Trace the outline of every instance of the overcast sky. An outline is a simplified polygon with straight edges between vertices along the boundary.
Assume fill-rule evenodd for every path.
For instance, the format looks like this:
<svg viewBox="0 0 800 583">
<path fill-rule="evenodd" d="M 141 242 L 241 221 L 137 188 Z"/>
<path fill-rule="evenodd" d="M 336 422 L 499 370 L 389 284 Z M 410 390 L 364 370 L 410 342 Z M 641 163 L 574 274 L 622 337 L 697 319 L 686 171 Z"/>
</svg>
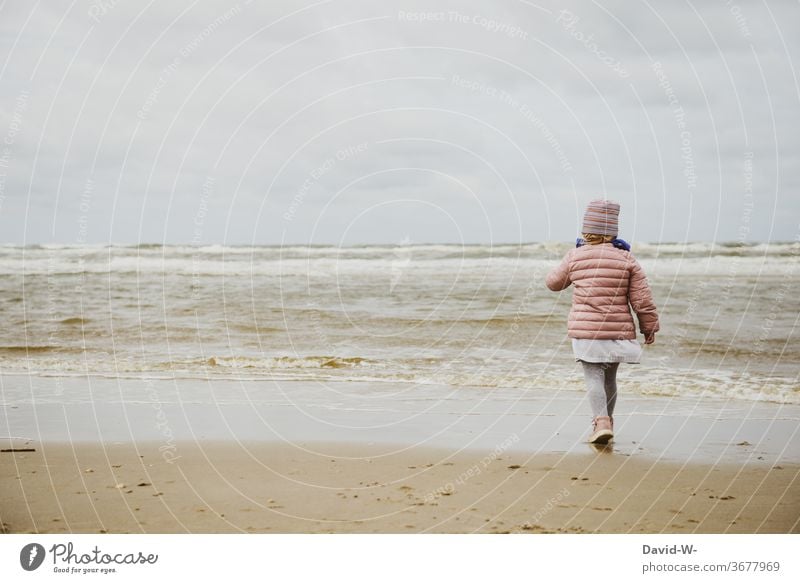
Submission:
<svg viewBox="0 0 800 583">
<path fill-rule="evenodd" d="M 326 1 L 213 2 L 47 1 L 1 3 L 0 12 L 0 243 L 284 243 L 511 242 L 573 239 L 586 201 L 603 196 L 622 202 L 621 236 L 634 241 L 757 241 L 797 239 L 800 225 L 800 4 L 795 1 L 610 2 Z"/>
</svg>

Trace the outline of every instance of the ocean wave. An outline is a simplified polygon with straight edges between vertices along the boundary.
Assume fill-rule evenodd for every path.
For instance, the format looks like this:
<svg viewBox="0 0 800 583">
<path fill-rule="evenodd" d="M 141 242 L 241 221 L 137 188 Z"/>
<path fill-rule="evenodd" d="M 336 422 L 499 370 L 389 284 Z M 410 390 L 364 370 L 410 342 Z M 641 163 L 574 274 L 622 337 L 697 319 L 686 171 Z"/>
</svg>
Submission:
<svg viewBox="0 0 800 583">
<path fill-rule="evenodd" d="M 362 366 L 374 365 L 374 362 L 362 357 L 313 356 L 299 357 L 284 356 L 269 358 L 239 357 L 221 357 L 213 356 L 200 363 L 193 361 L 182 361 L 165 363 L 168 367 L 172 368 L 176 367 L 183 368 L 187 365 L 195 365 L 200 364 L 209 367 L 214 367 L 238 369 L 254 369 L 269 370 L 280 369 L 329 368 L 333 369 L 352 368 Z"/>
<path fill-rule="evenodd" d="M 71 317 L 60 320 L 60 324 L 71 326 L 80 326 L 88 324 L 91 320 L 89 318 L 79 317 Z"/>
<path fill-rule="evenodd" d="M 324 259 L 342 261 L 359 259 L 373 261 L 397 259 L 399 255 L 409 256 L 418 261 L 508 258 L 550 258 L 562 255 L 575 245 L 570 241 L 551 241 L 513 244 L 434 244 L 412 243 L 407 244 L 338 246 L 326 245 L 206 245 L 168 245 L 153 243 L 133 245 L 56 245 L 0 246 L 0 260 L 33 261 L 44 259 L 57 260 L 59 256 L 67 258 L 82 257 L 88 261 L 106 258 L 135 258 L 139 259 L 229 257 L 233 260 L 250 257 L 263 261 Z M 662 242 L 658 243 L 630 241 L 634 255 L 645 257 L 681 257 L 686 258 L 721 257 L 800 257 L 800 242 L 764 242 L 754 243 L 732 242 Z"/>
<path fill-rule="evenodd" d="M 0 346 L 0 354 L 32 354 L 55 353 L 59 353 L 67 351 L 63 346 L 53 345 L 6 345 L 4 346 Z"/>
<path fill-rule="evenodd" d="M 556 265 L 561 255 L 546 258 L 533 256 L 508 257 L 504 256 L 485 257 L 473 256 L 461 259 L 411 256 L 400 259 L 391 257 L 373 258 L 354 257 L 334 258 L 232 258 L 164 255 L 157 256 L 99 256 L 91 260 L 32 258 L 22 260 L 0 257 L 0 275 L 62 277 L 119 275 L 138 279 L 150 275 L 166 278 L 246 277 L 305 278 L 324 278 L 359 277 L 365 280 L 402 278 L 403 282 L 420 282 L 447 275 L 451 277 L 490 276 L 494 278 L 538 273 L 542 277 Z M 798 270 L 799 262 L 780 255 L 755 256 L 721 255 L 690 258 L 675 254 L 648 255 L 637 255 L 648 273 L 661 276 L 684 275 L 722 275 L 762 277 L 772 274 L 779 275 Z"/>
<path fill-rule="evenodd" d="M 583 374 L 576 367 L 555 365 L 535 366 L 525 369 L 510 362 L 498 367 L 491 359 L 484 361 L 468 359 L 456 364 L 437 358 L 414 358 L 386 360 L 355 356 L 310 355 L 265 357 L 243 356 L 212 356 L 207 358 L 177 359 L 155 363 L 119 361 L 116 366 L 109 366 L 113 361 L 103 364 L 65 359 L 58 368 L 43 361 L 27 361 L 27 366 L 10 366 L 5 362 L 0 362 L 0 370 L 4 373 L 21 373 L 52 377 L 65 376 L 96 376 L 108 378 L 172 379 L 210 379 L 248 381 L 289 381 L 391 383 L 477 388 L 498 388 L 535 391 L 536 387 L 585 393 Z M 619 380 L 621 393 L 670 398 L 759 401 L 787 404 L 800 404 L 800 385 L 795 378 L 697 368 L 656 367 L 635 367 L 635 372 L 626 374 Z"/>
</svg>

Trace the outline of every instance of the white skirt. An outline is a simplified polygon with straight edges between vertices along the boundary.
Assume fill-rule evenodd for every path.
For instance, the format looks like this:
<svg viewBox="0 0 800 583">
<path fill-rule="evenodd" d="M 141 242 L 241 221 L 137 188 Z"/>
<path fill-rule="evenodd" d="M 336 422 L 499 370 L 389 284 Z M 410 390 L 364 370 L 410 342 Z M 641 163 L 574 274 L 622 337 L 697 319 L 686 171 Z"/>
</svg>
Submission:
<svg viewBox="0 0 800 583">
<path fill-rule="evenodd" d="M 575 360 L 596 363 L 608 362 L 627 363 L 640 363 L 642 347 L 636 339 L 624 340 L 604 340 L 582 339 L 572 339 L 572 343 Z"/>
</svg>

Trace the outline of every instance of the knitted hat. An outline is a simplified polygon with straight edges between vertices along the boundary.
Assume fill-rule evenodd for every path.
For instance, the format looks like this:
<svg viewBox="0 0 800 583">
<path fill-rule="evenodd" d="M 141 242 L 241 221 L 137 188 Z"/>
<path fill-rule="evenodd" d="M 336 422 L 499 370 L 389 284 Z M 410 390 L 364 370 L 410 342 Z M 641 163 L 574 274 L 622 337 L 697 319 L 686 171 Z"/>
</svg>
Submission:
<svg viewBox="0 0 800 583">
<path fill-rule="evenodd" d="M 603 235 L 608 235 L 617 236 L 620 208 L 619 203 L 607 200 L 597 199 L 588 203 L 584 216 L 582 232 Z"/>
</svg>

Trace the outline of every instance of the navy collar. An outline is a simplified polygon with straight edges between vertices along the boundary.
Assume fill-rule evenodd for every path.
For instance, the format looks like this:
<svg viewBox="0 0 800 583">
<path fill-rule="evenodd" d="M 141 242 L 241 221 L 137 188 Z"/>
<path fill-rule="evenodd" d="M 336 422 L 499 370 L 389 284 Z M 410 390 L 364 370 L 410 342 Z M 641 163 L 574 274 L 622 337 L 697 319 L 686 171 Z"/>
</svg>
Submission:
<svg viewBox="0 0 800 583">
<path fill-rule="evenodd" d="M 615 247 L 626 251 L 630 251 L 631 247 L 627 242 L 618 238 L 616 238 L 609 242 Z M 576 247 L 580 247 L 588 243 L 582 238 L 576 238 Z"/>
</svg>

